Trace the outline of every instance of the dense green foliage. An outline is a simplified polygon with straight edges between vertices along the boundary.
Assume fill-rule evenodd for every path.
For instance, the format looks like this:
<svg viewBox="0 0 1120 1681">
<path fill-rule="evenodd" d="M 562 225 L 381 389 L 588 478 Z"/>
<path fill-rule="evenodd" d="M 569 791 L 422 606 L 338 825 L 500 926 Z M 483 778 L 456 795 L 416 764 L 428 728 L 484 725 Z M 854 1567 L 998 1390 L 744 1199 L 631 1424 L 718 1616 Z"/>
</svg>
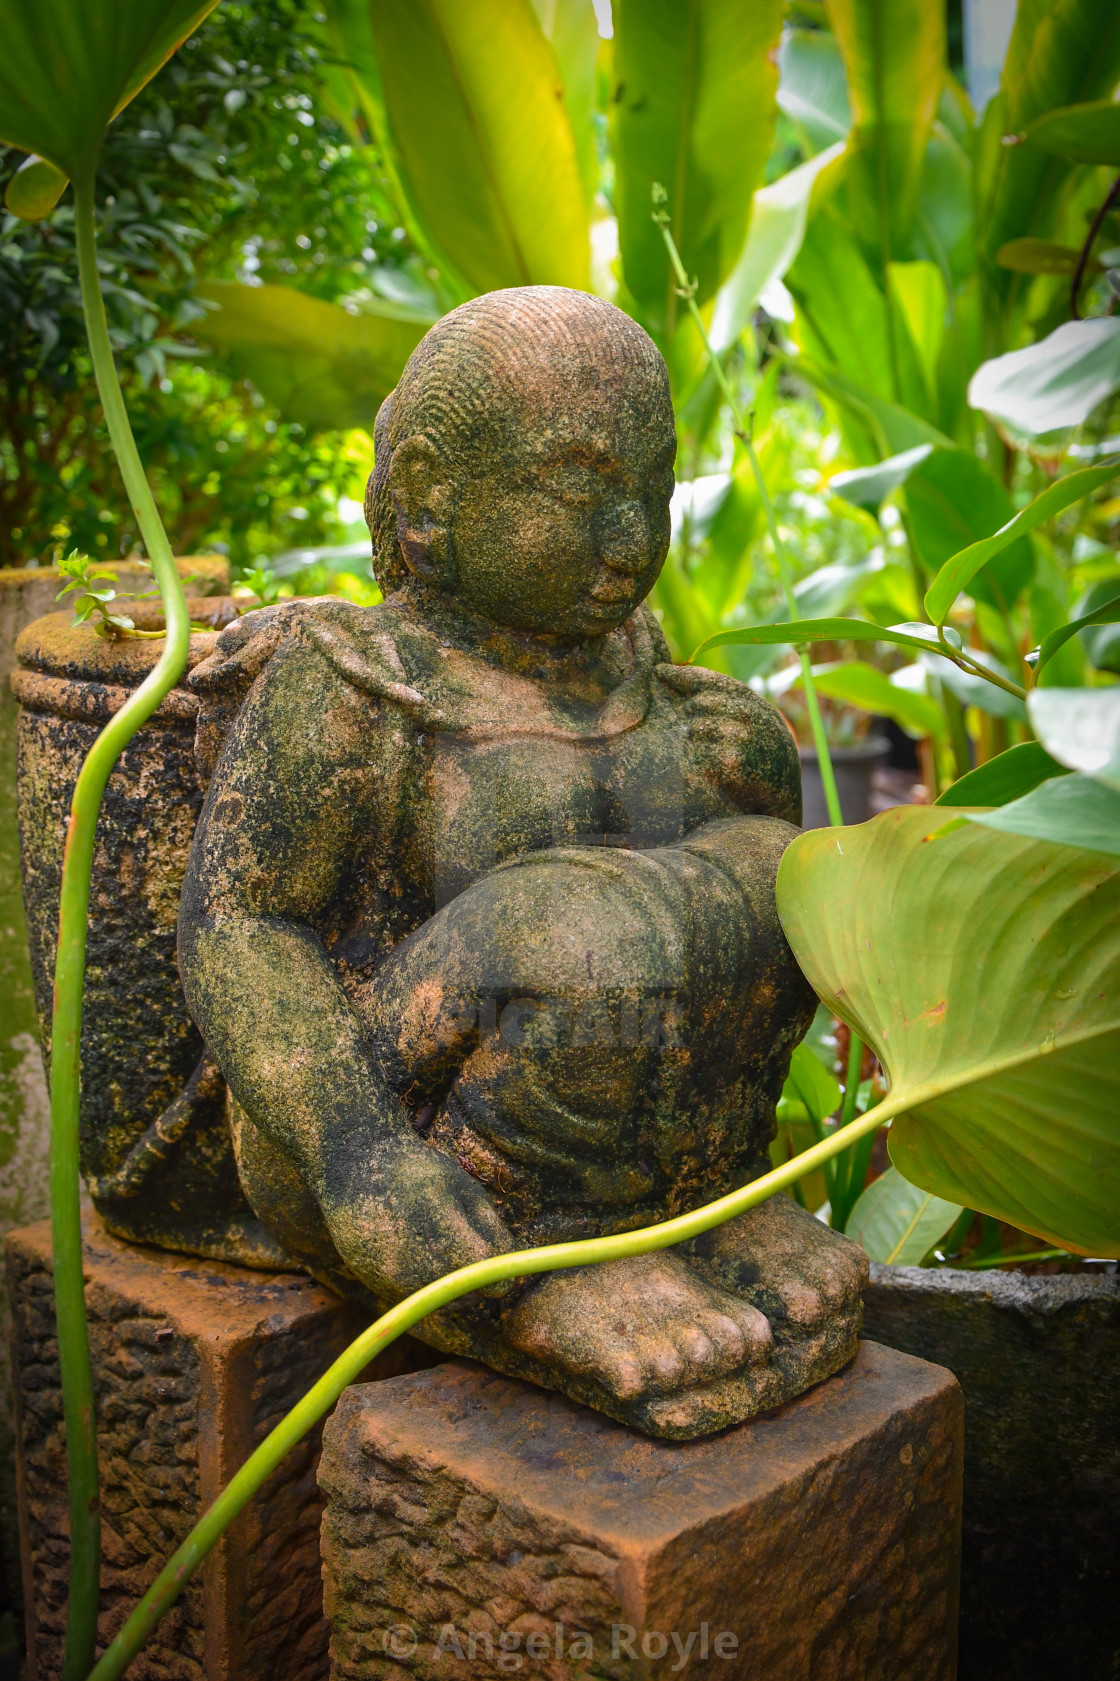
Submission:
<svg viewBox="0 0 1120 1681">
<path fill-rule="evenodd" d="M 375 271 L 396 274 L 407 251 L 391 212 L 339 126 L 323 109 L 320 62 L 305 9 L 295 0 L 222 5 L 110 128 L 98 171 L 99 246 L 111 330 L 139 446 L 180 553 L 223 545 L 239 564 L 296 544 L 340 537 L 336 498 L 359 486 L 371 452 L 359 439 L 309 438 L 299 424 L 285 422 L 232 368 L 183 340 L 184 330 L 205 311 L 193 294 L 199 276 L 253 274 L 335 299 L 368 286 Z M 93 392 L 77 282 L 72 211 L 68 195 L 48 220 L 30 225 L 5 214 L 0 235 L 0 564 L 27 564 L 73 544 L 107 558 L 131 551 L 138 541 Z M 6 149 L 0 171 L 6 182 L 23 155 Z"/>
</svg>

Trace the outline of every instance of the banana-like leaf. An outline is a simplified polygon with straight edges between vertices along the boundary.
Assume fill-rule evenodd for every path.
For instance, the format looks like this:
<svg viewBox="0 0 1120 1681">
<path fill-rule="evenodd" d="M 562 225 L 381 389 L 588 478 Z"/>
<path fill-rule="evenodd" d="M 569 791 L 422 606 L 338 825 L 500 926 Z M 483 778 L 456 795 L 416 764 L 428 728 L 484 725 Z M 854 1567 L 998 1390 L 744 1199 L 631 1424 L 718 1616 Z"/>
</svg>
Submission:
<svg viewBox="0 0 1120 1681">
<path fill-rule="evenodd" d="M 937 1241 L 949 1231 L 962 1212 L 961 1206 L 938 1197 L 909 1182 L 891 1166 L 862 1192 L 846 1224 L 845 1233 L 859 1243 L 872 1260 L 895 1265 L 919 1265 Z"/>
<path fill-rule="evenodd" d="M 1120 9 L 1103 0 L 1019 0 L 1015 24 L 1004 65 L 1001 91 L 988 108 L 977 167 L 978 212 L 976 226 L 981 253 L 991 265 L 989 278 L 994 294 L 1005 296 L 1018 283 L 994 263 L 995 253 L 1012 239 L 1050 232 L 1057 197 L 1068 178 L 1071 165 L 1030 145 L 1002 145 L 1003 134 L 1023 134 L 1048 113 L 1073 104 L 1109 98 L 1120 75 Z"/>
<path fill-rule="evenodd" d="M 621 257 L 626 285 L 651 327 L 669 334 L 680 308 L 662 234 L 651 218 L 651 186 L 660 182 L 667 194 L 671 229 L 687 273 L 698 280 L 698 302 L 708 300 L 730 275 L 746 236 L 752 194 L 759 181 L 771 141 L 778 74 L 775 58 L 783 20 L 780 0 L 756 0 L 745 8 L 739 0 L 614 0 L 615 89 L 611 122 Z"/>
<path fill-rule="evenodd" d="M 959 593 L 966 588 L 979 571 L 1020 537 L 1106 483 L 1117 474 L 1120 460 L 1112 459 L 1097 467 L 1082 469 L 1057 480 L 992 535 L 965 548 L 945 563 L 934 580 L 925 598 L 925 609 L 934 623 L 944 620 Z"/>
<path fill-rule="evenodd" d="M 1019 142 L 1079 164 L 1120 167 L 1120 106 L 1110 98 L 1049 111 L 1028 125 L 1023 133 L 1015 137 Z"/>
<path fill-rule="evenodd" d="M 1047 780 L 1027 795 L 994 811 L 967 813 L 967 821 L 1005 832 L 1096 853 L 1120 856 L 1120 792 L 1087 775 L 1075 773 L 1064 777 Z"/>
<path fill-rule="evenodd" d="M 804 150 L 812 156 L 846 140 L 851 127 L 851 113 L 844 67 L 834 37 L 828 31 L 792 29 L 784 33 L 779 53 L 780 78 L 777 99 L 778 106 L 794 125 Z"/>
<path fill-rule="evenodd" d="M 822 170 L 839 160 L 844 148 L 840 142 L 754 193 L 749 233 L 737 263 L 717 296 L 709 337 L 715 351 L 724 351 L 736 341 L 752 319 L 760 297 L 774 281 L 782 279 L 798 253 L 804 237 L 813 187 Z"/>
<path fill-rule="evenodd" d="M 855 828 L 812 830 L 795 839 L 782 859 L 777 886 L 779 915 L 796 958 L 823 1002 L 871 1044 L 891 1079 L 881 1118 L 892 1118 L 889 1153 L 902 1175 L 926 1191 L 1017 1225 L 1069 1250 L 1101 1256 L 1120 1256 L 1120 866 L 1105 857 L 963 823 L 934 839 L 945 813 L 928 808 L 899 807 Z M 1040 789 L 1061 789 L 1074 779 L 1059 778 Z"/>
<path fill-rule="evenodd" d="M 870 253 L 896 259 L 906 257 L 919 199 L 926 148 L 937 110 L 946 71 L 945 9 L 926 0 L 828 0 L 826 10 L 845 65 L 854 119 L 847 182 L 853 222 Z"/>
<path fill-rule="evenodd" d="M 586 289 L 589 270 L 589 219 L 576 144 L 556 57 L 528 0 L 369 0 L 370 35 L 380 85 L 373 96 L 384 101 L 392 150 L 407 198 L 430 240 L 478 291 L 533 284 L 554 284 Z"/>
<path fill-rule="evenodd" d="M 199 286 L 199 296 L 219 306 L 190 329 L 197 337 L 228 351 L 238 366 L 287 419 L 310 429 L 372 428 L 379 405 L 395 384 L 403 365 L 431 323 L 432 318 L 386 303 L 355 313 L 287 287 L 272 285 L 249 287 L 232 282 L 210 281 Z"/>
<path fill-rule="evenodd" d="M 1048 754 L 1040 744 L 1034 741 L 1017 744 L 961 777 L 942 793 L 934 803 L 939 806 L 1003 806 L 1021 798 L 1047 780 L 1067 774 L 1066 769 Z"/>
<path fill-rule="evenodd" d="M 1030 721 L 1039 740 L 1054 758 L 1071 769 L 1084 773 L 1120 793 L 1120 687 L 1100 689 L 1054 687 L 1032 691 L 1028 703 Z"/>
<path fill-rule="evenodd" d="M 1014 431 L 1032 439 L 1067 430 L 1082 424 L 1095 409 L 1120 389 L 1120 320 L 1108 316 L 1064 323 L 1040 341 L 981 364 L 969 384 L 968 404 L 1004 422 Z"/>
<path fill-rule="evenodd" d="M 808 354 L 789 359 L 788 365 L 793 368 L 827 400 L 859 421 L 872 441 L 872 459 L 890 457 L 912 450 L 922 444 L 953 448 L 952 441 L 935 426 L 915 413 L 872 390 L 838 366 L 826 368 Z M 808 233 L 814 231 L 812 221 Z"/>
<path fill-rule="evenodd" d="M 134 97 L 214 7 L 215 0 L 65 0 L 4 0 L 0 57 L 0 141 L 45 159 L 68 177 L 91 180 L 107 124 Z"/>
<path fill-rule="evenodd" d="M 590 205 L 594 201 L 599 174 L 594 117 L 596 102 L 597 61 L 600 45 L 596 16 L 591 0 L 531 0 L 541 27 L 553 49 L 562 80 L 565 104 L 570 118 L 586 194 Z"/>
</svg>

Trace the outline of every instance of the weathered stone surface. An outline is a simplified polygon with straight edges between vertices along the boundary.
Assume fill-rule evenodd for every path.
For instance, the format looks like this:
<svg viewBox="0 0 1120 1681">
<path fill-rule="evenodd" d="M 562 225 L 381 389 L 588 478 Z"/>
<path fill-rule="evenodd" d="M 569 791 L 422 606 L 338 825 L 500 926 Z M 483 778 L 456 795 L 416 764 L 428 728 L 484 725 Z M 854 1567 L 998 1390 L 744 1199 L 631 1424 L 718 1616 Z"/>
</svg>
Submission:
<svg viewBox="0 0 1120 1681">
<path fill-rule="evenodd" d="M 15 642 L 27 624 L 56 609 L 56 597 L 66 578 L 52 567 L 0 568 L 0 1234 L 39 1219 L 47 1212 L 48 1096 L 38 1037 L 38 1025 L 19 872 L 19 851 L 15 796 L 17 704 L 8 682 L 16 666 Z M 10 1589 L 18 1579 L 11 1394 L 8 1354 L 6 1293 L 0 1278 L 0 1560 Z M 197 576 L 192 589 L 207 597 L 229 589 L 229 564 L 222 556 L 186 557 L 181 570 Z M 149 576 L 127 560 L 116 566 L 120 589 L 148 588 Z M 0 1578 L 0 1614 L 6 1603 Z"/>
<path fill-rule="evenodd" d="M 183 891 L 178 954 L 188 1006 L 235 1097 L 235 1144 L 241 1181 L 260 1220 L 317 1277 L 377 1306 L 473 1260 L 521 1246 L 641 1227 L 713 1199 L 765 1171 L 777 1095 L 815 1004 L 776 918 L 774 875 L 801 813 L 797 748 L 779 713 L 746 685 L 710 671 L 675 666 L 645 598 L 667 554 L 675 437 L 666 367 L 649 336 L 620 310 L 586 294 L 550 286 L 501 290 L 449 312 L 424 336 L 379 415 L 367 509 L 383 603 L 306 602 L 268 608 L 228 629 L 188 682 L 201 701 L 198 742 L 210 783 Z M 864 1262 L 858 1249 L 789 1205 L 730 1223 L 716 1242 L 536 1281 L 447 1307 L 416 1332 L 442 1351 L 473 1356 L 660 1435 L 688 1438 L 727 1427 L 825 1377 L 855 1353 Z"/>
<path fill-rule="evenodd" d="M 125 747 L 102 801 L 93 869 L 83 1013 L 81 1163 L 93 1200 L 113 1232 L 134 1240 L 251 1265 L 284 1266 L 286 1258 L 258 1224 L 241 1191 L 230 1141 L 225 1084 L 187 1013 L 174 956 L 179 894 L 202 797 L 192 750 L 198 699 L 178 686 Z M 38 619 L 19 636 L 12 689 L 19 702 L 19 793 L 23 885 L 42 1044 L 49 1060 L 50 1017 L 60 881 L 70 799 L 81 763 L 101 728 L 155 664 L 162 644 L 145 638 L 107 641 L 64 611 Z M 191 635 L 190 666 L 211 653 L 218 627 L 238 617 L 233 602 L 221 597 L 190 600 L 192 619 L 214 619 L 216 628 Z M 132 608 L 138 624 L 162 623 L 157 602 Z"/>
<path fill-rule="evenodd" d="M 954 1675 L 962 1438 L 960 1391 L 949 1372 L 866 1342 L 848 1370 L 783 1408 L 701 1443 L 654 1442 L 572 1404 L 460 1362 L 346 1393 L 327 1427 L 319 1479 L 328 1499 L 322 1538 L 334 1681 L 389 1681 L 459 1675 L 481 1681 L 517 1670 L 557 1681 L 683 1673 L 769 1681 L 951 1681 Z"/>
<path fill-rule="evenodd" d="M 103 1547 L 100 1648 L 107 1644 L 174 1548 L 250 1452 L 367 1322 L 361 1312 L 299 1275 L 265 1274 L 119 1243 L 90 1214 L 85 1239 L 87 1298 L 97 1400 Z M 130 1681 L 309 1681 L 326 1674 L 326 1627 L 322 1617 L 318 1549 L 321 1502 L 314 1482 L 319 1441 L 316 1433 L 299 1444 L 217 1546 L 129 1670 Z M 30 1681 L 53 1681 L 59 1674 L 65 1613 L 68 1521 L 64 1436 L 54 1323 L 49 1225 L 45 1223 L 9 1235 L 7 1246 L 18 1395 L 20 1514 Z M 405 1371 L 431 1357 L 406 1337 L 370 1368 L 370 1375 Z"/>
<path fill-rule="evenodd" d="M 1022 1681 L 1022 1677 L 1076 1675 L 1079 1681 L 1115 1681 L 1120 1669 L 1120 1278 L 1103 1276 L 1030 1277 L 1008 1273 L 874 1266 L 866 1297 L 865 1331 L 880 1342 L 948 1367 L 960 1381 L 965 1405 L 965 1462 L 959 1681 Z"/>
</svg>

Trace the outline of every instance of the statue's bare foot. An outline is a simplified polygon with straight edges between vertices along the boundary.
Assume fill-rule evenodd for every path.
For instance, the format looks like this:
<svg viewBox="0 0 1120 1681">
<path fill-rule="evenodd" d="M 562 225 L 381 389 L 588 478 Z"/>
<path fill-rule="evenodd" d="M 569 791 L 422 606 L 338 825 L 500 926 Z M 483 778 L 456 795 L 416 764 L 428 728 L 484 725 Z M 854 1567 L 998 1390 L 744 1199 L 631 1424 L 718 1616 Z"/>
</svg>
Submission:
<svg viewBox="0 0 1120 1681">
<path fill-rule="evenodd" d="M 776 1364 L 807 1371 L 820 1364 L 822 1377 L 853 1355 L 862 1317 L 861 1294 L 870 1270 L 865 1252 L 843 1234 L 835 1233 L 784 1195 L 775 1195 L 755 1208 L 681 1247 L 691 1263 L 715 1284 L 752 1304 L 766 1316 L 774 1335 Z"/>
<path fill-rule="evenodd" d="M 702 1276 L 676 1254 L 662 1252 L 549 1275 L 502 1318 L 506 1340 L 547 1370 L 576 1376 L 619 1402 L 672 1395 L 694 1386 L 710 1384 L 734 1371 L 768 1361 L 772 1340 L 766 1317 L 754 1306 Z"/>
</svg>

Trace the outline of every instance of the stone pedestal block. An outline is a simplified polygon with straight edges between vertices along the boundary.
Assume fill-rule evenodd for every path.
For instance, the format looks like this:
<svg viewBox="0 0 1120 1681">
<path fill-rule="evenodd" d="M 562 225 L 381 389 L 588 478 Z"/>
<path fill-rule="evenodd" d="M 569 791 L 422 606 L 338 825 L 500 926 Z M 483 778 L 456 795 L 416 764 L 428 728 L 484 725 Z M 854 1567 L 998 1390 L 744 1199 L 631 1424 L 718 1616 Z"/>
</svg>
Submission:
<svg viewBox="0 0 1120 1681">
<path fill-rule="evenodd" d="M 110 1640 L 176 1545 L 255 1446 L 368 1321 L 366 1315 L 300 1275 L 260 1272 L 128 1245 L 109 1236 L 93 1214 L 86 1225 L 87 1302 L 97 1397 L 103 1531 L 102 1602 L 99 1651 Z M 320 1442 L 311 1436 L 297 1447 L 212 1553 L 129 1670 L 130 1681 L 309 1681 L 327 1675 L 327 1630 L 322 1611 L 319 1554 L 320 1500 L 314 1478 Z M 49 1224 L 11 1233 L 7 1246 L 14 1329 L 20 1524 L 30 1681 L 54 1681 L 60 1671 L 68 1557 L 67 1485 L 53 1303 Z M 432 1359 L 429 1352 L 405 1338 L 369 1370 L 374 1377 Z"/>
<path fill-rule="evenodd" d="M 955 1671 L 962 1453 L 962 1396 L 950 1372 L 866 1342 L 851 1367 L 798 1399 L 712 1439 L 683 1443 L 650 1439 L 562 1399 L 459 1361 L 374 1386 L 350 1388 L 327 1426 L 319 1480 L 328 1498 L 323 1533 L 325 1595 L 334 1681 L 405 1681 L 405 1677 L 502 1677 L 518 1671 L 555 1681 L 682 1674 L 754 1681 L 952 1681 Z"/>
<path fill-rule="evenodd" d="M 1116 1681 L 1120 1674 L 1120 1365 L 1120 1278 L 1099 1273 L 1033 1277 L 1009 1272 L 906 1268 L 874 1264 L 865 1297 L 865 1329 L 879 1341 L 950 1368 L 961 1382 L 965 1408 L 966 1440 L 959 1681 L 1019 1681 L 1025 1677 L 1076 1674 L 1078 1681 Z"/>
</svg>

